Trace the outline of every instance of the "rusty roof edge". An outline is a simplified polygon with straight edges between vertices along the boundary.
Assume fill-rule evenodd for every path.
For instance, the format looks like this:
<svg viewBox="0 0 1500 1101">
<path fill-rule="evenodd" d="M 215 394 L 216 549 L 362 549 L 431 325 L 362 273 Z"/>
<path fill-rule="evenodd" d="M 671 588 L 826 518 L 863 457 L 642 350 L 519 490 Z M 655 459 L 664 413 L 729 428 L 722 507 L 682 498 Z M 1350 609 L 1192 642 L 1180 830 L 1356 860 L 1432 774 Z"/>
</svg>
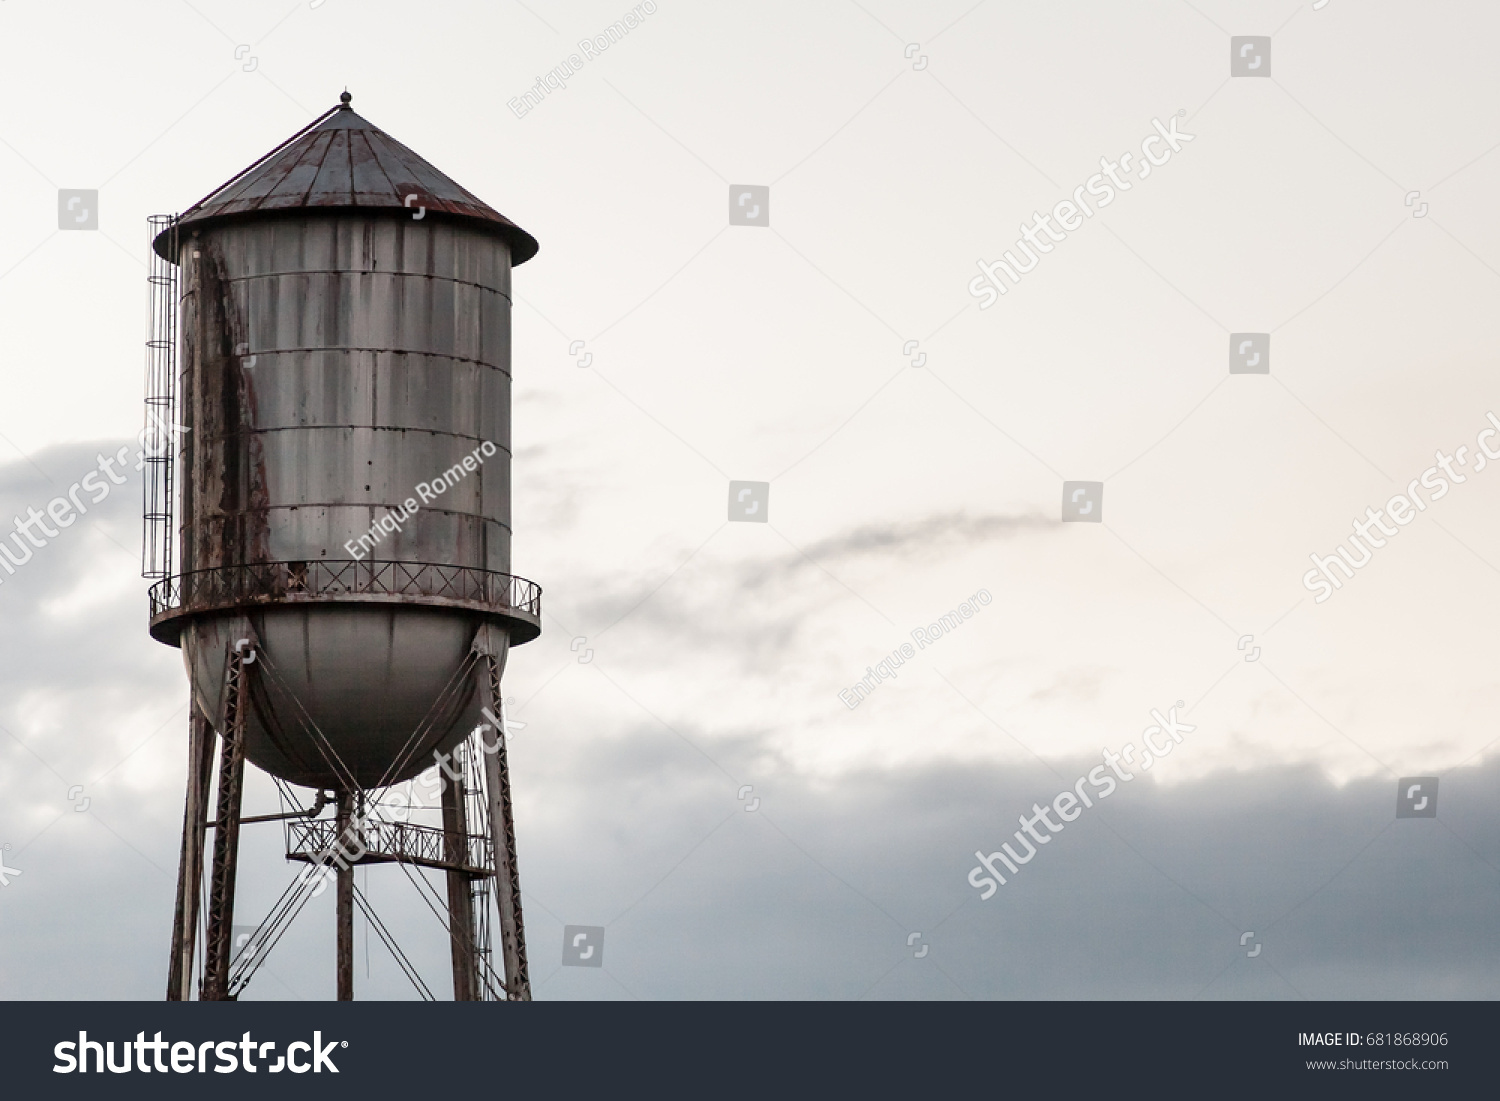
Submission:
<svg viewBox="0 0 1500 1101">
<path fill-rule="evenodd" d="M 185 230 L 192 231 L 217 225 L 257 220 L 306 218 L 310 216 L 341 217 L 378 216 L 404 220 L 411 218 L 411 211 L 395 206 L 300 207 L 252 208 L 213 214 L 185 224 L 180 222 L 157 236 L 154 242 L 155 252 L 164 259 L 177 264 L 178 257 L 170 253 L 171 235 Z M 540 250 L 539 244 L 529 232 L 507 219 L 470 213 L 463 210 L 430 207 L 424 215 L 425 219 L 458 223 L 499 237 L 510 246 L 512 267 L 519 266 L 536 256 Z"/>
<path fill-rule="evenodd" d="M 176 226 L 203 225 L 223 220 L 349 210 L 364 212 L 400 211 L 401 191 L 409 185 L 432 191 L 433 211 L 495 233 L 510 245 L 512 267 L 528 261 L 539 252 L 536 238 L 404 144 L 355 113 L 346 101 L 328 110 L 177 216 Z M 361 204 L 356 199 L 353 134 L 345 135 L 350 181 L 348 204 L 338 202 L 338 195 L 330 192 L 322 196 L 332 202 L 318 202 L 317 180 L 324 175 L 325 159 L 334 152 L 335 141 L 318 142 L 323 131 L 358 130 L 372 156 L 371 165 L 387 181 L 394 203 Z M 318 165 L 297 204 L 264 206 L 287 195 L 277 196 L 289 177 L 311 157 Z M 179 258 L 168 255 L 170 229 L 152 242 L 158 255 L 175 263 Z M 279 169 L 279 176 L 259 195 L 246 194 L 261 189 L 250 185 Z M 392 178 L 392 170 L 410 179 Z"/>
</svg>

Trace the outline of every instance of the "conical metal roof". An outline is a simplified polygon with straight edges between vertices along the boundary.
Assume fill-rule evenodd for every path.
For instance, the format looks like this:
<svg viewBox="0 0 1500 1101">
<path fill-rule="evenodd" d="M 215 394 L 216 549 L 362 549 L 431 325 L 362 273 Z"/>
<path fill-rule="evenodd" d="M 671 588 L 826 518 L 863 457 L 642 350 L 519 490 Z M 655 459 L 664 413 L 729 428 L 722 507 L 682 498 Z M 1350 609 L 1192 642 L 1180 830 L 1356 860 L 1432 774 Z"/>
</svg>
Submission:
<svg viewBox="0 0 1500 1101">
<path fill-rule="evenodd" d="M 347 91 L 340 106 L 220 187 L 181 215 L 177 224 L 179 231 L 219 220 L 267 214 L 346 209 L 415 212 L 421 206 L 428 212 L 484 225 L 509 242 L 514 266 L 536 255 L 539 243 L 526 232 L 400 143 L 351 110 Z M 169 231 L 156 238 L 156 251 L 170 261 Z"/>
</svg>

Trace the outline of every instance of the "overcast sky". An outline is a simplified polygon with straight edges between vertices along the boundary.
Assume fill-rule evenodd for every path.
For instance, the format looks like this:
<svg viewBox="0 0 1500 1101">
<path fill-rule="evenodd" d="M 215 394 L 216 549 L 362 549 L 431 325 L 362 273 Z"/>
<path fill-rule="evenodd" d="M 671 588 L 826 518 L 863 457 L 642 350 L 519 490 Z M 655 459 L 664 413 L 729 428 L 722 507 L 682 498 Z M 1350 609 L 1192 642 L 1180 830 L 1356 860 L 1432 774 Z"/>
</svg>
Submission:
<svg viewBox="0 0 1500 1101">
<path fill-rule="evenodd" d="M 1500 899 L 1495 617 L 1500 616 L 1500 468 L 1478 470 L 1479 434 L 1500 411 L 1495 295 L 1500 288 L 1500 97 L 1495 6 L 1327 0 L 1227 2 L 660 4 L 522 117 L 506 106 L 630 9 L 626 1 L 402 4 L 346 1 L 86 3 L 4 0 L 0 29 L 0 530 L 67 491 L 140 429 L 146 216 L 183 209 L 330 107 L 347 85 L 356 110 L 537 237 L 542 252 L 514 275 L 514 570 L 544 586 L 545 634 L 511 656 L 505 683 L 519 721 L 512 760 L 532 980 L 537 998 L 1489 998 L 1500 992 L 1492 919 Z M 159 997 L 164 987 L 184 783 L 187 687 L 179 655 L 149 639 L 139 565 L 139 483 L 131 478 L 0 582 L 0 858 L 0 998 Z M 1032 814 L 1172 710 L 1193 729 L 1161 760 L 1068 823 L 986 899 L 969 874 Z M 986 309 L 969 287 L 1032 223 L 1129 152 L 1128 189 L 1087 215 Z M 246 997 L 332 998 L 332 892 L 311 903 Z M 1323 601 L 1303 577 L 1366 517 L 1464 447 L 1447 494 L 1416 490 L 1421 506 Z M 375 866 L 361 880 L 434 990 L 448 991 L 444 934 L 404 876 Z M 257 920 L 293 875 L 275 826 L 246 827 L 238 912 Z M 838 693 L 980 589 L 990 598 L 849 709 Z M 357 996 L 414 997 L 380 944 L 358 923 Z M 604 926 L 604 968 L 562 967 L 563 925 Z M 768 523 L 727 522 L 730 480 L 769 482 Z M 59 231 L 59 189 L 98 190 L 97 230 Z M 1438 777 L 1435 817 L 1395 817 L 1406 777 Z M 1064 482 L 1102 483 L 1091 522 L 1063 523 Z M 769 226 L 728 224 L 745 187 L 768 188 Z M 1155 123 L 1183 135 L 1171 156 L 1138 175 Z M 255 777 L 246 813 L 275 810 L 275 792 Z M 1257 40 L 1230 76 L 1233 37 Z"/>
</svg>

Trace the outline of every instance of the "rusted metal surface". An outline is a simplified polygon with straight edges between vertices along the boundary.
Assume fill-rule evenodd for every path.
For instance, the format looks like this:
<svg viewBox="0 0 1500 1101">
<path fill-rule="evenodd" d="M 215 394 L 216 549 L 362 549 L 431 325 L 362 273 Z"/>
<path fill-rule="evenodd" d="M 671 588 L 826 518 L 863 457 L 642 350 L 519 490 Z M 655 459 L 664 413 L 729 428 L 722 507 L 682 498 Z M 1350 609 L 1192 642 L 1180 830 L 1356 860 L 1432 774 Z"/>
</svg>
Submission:
<svg viewBox="0 0 1500 1101">
<path fill-rule="evenodd" d="M 373 558 L 508 576 L 510 561 L 510 257 L 505 243 L 469 224 L 307 209 L 298 218 L 247 218 L 179 228 L 184 291 L 181 405 L 183 422 L 182 571 L 194 576 L 252 575 L 277 563 L 348 563 L 359 540 L 393 512 L 409 513 L 398 530 L 382 537 Z M 266 690 L 247 722 L 245 755 L 254 764 L 297 785 L 339 787 L 350 781 L 327 758 L 340 758 L 360 783 L 394 782 L 436 750 L 451 748 L 481 720 L 473 686 L 427 726 L 396 778 L 388 770 L 468 656 L 469 642 L 479 624 L 503 616 L 516 644 L 536 636 L 540 618 L 518 612 L 507 594 L 392 585 L 312 599 L 302 592 L 261 589 L 264 600 L 228 601 L 215 615 L 167 616 L 152 625 L 157 638 L 181 643 L 201 706 L 217 713 L 224 650 L 252 629 L 281 670 L 285 691 Z M 331 747 L 320 753 L 297 728 L 305 712 Z"/>
<path fill-rule="evenodd" d="M 441 802 L 445 859 L 450 865 L 445 875 L 447 896 L 450 957 L 453 975 L 453 995 L 455 1001 L 481 1001 L 481 989 L 470 878 L 459 866 L 468 855 L 470 836 L 466 810 L 467 792 L 461 778 L 451 778 L 442 785 Z"/>
<path fill-rule="evenodd" d="M 225 705 L 220 724 L 221 743 L 212 873 L 209 882 L 204 971 L 200 1000 L 229 1000 L 229 970 L 233 955 L 232 933 L 235 899 L 240 815 L 243 789 L 246 714 L 250 710 L 249 687 L 251 665 L 242 654 L 230 654 L 225 675 Z"/>
<path fill-rule="evenodd" d="M 216 738 L 213 728 L 196 706 L 190 709 L 188 778 L 167 995 L 169 1001 L 190 1001 L 196 949 L 205 843 L 204 815 L 208 802 Z"/>
<path fill-rule="evenodd" d="M 152 247 L 180 269 L 180 501 L 176 573 L 151 591 L 152 634 L 182 648 L 198 710 L 221 719 L 224 746 L 210 891 L 205 999 L 234 996 L 228 973 L 241 777 L 245 761 L 294 784 L 340 792 L 335 820 L 292 820 L 296 859 L 319 860 L 352 826 L 360 792 L 413 777 L 479 725 L 484 705 L 496 714 L 507 651 L 540 632 L 540 589 L 511 574 L 511 269 L 538 250 L 531 236 L 348 108 L 346 102 L 182 214 Z M 478 918 L 461 916 L 474 882 L 496 878 L 507 998 L 530 1000 L 508 772 L 503 746 L 485 760 L 489 837 L 472 835 L 460 801 L 445 814 L 445 829 L 369 821 L 359 825 L 359 863 L 400 861 L 452 872 L 450 907 L 459 925 L 472 930 Z M 337 897 L 339 997 L 352 997 L 352 873 L 340 868 Z M 469 933 L 476 950 L 455 963 L 459 995 L 480 993 L 468 979 L 482 945 Z M 384 535 L 362 560 L 355 546 L 375 529 Z"/>
<path fill-rule="evenodd" d="M 541 588 L 531 581 L 508 574 L 424 562 L 318 561 L 255 563 L 204 570 L 158 582 L 149 591 L 152 634 L 160 641 L 175 645 L 186 620 L 196 616 L 263 605 L 326 603 L 383 603 L 452 608 L 483 613 L 503 621 L 514 646 L 540 635 Z"/>
<path fill-rule="evenodd" d="M 508 1001 L 532 1001 L 527 958 L 518 865 L 518 857 L 505 730 L 497 729 L 492 731 L 493 743 L 483 745 L 495 863 L 495 880 L 505 987 Z M 477 672 L 487 712 L 504 722 L 501 686 L 506 654 L 503 641 L 494 638 L 495 631 L 484 630 L 476 637 L 475 648 L 480 658 Z M 491 735 L 490 731 L 483 731 L 480 739 Z"/>
<path fill-rule="evenodd" d="M 314 218 L 306 222 L 253 223 L 225 227 L 184 243 L 185 295 L 183 413 L 187 427 L 181 570 L 188 571 L 248 561 L 347 558 L 378 521 L 412 501 L 417 513 L 381 541 L 377 558 L 440 561 L 508 572 L 510 533 L 510 273 L 503 248 L 467 229 L 379 220 Z"/>
<path fill-rule="evenodd" d="M 336 971 L 337 1001 L 352 1001 L 354 997 L 353 968 L 354 935 L 353 930 L 354 892 L 353 866 L 340 861 L 336 871 Z M 337 794 L 335 828 L 340 838 L 350 837 L 354 793 L 340 790 Z"/>
<path fill-rule="evenodd" d="M 371 817 L 363 819 L 358 846 L 351 846 L 332 818 L 293 823 L 289 830 L 287 859 L 316 865 L 330 851 L 340 851 L 350 865 L 389 863 L 402 863 L 440 870 L 455 870 L 470 878 L 492 875 L 494 867 L 492 844 L 489 837 L 463 832 L 461 837 L 450 837 L 444 829 L 410 822 L 396 822 Z"/>
<path fill-rule="evenodd" d="M 388 211 L 408 219 L 420 212 L 423 218 L 462 220 L 499 237 L 509 245 L 512 264 L 524 263 L 539 251 L 536 239 L 399 142 L 344 105 L 320 124 L 250 171 L 234 179 L 182 214 L 180 224 L 184 232 L 226 219 L 248 216 L 341 210 Z M 158 251 L 169 246 L 159 238 Z"/>
</svg>

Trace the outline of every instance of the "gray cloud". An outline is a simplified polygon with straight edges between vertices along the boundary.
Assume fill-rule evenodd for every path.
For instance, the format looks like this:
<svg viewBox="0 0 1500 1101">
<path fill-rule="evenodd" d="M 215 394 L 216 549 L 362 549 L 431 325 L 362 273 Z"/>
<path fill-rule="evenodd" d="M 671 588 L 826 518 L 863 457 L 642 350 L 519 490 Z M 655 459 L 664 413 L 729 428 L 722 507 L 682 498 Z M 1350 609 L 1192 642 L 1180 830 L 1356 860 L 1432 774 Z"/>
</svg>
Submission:
<svg viewBox="0 0 1500 1101">
<path fill-rule="evenodd" d="M 598 669 L 578 665 L 533 704 L 513 750 L 532 972 L 539 998 L 1104 998 L 1487 997 L 1500 973 L 1490 922 L 1500 877 L 1500 763 L 1456 770 L 1442 777 L 1439 819 L 1394 820 L 1394 779 L 1362 779 L 1337 787 L 1312 767 L 1260 767 L 1163 787 L 1143 776 L 1076 820 L 988 902 L 965 881 L 976 849 L 993 850 L 1035 802 L 1047 801 L 1094 761 L 855 770 L 834 780 L 801 773 L 771 741 L 774 731 L 745 724 L 726 733 L 686 723 L 674 734 L 627 702 L 601 713 L 599 701 L 620 699 Z M 133 749 L 108 738 L 107 702 L 126 699 L 144 671 L 167 730 L 135 752 L 143 769 L 127 784 L 128 763 L 94 788 L 88 812 L 74 812 L 57 779 L 11 739 L 2 739 L 6 863 L 24 871 L 1 895 L 9 949 L 0 962 L 0 988 L 7 997 L 159 997 L 180 823 L 181 722 L 170 714 L 186 691 L 172 655 L 144 639 L 143 611 L 133 596 L 103 601 L 84 632 L 58 626 L 19 640 L 4 631 L 6 696 L 40 683 L 70 700 L 66 730 L 41 744 L 84 781 Z M 329 997 L 333 980 L 326 942 L 332 919 L 325 897 L 311 903 L 248 993 L 253 998 Z M 397 869 L 362 871 L 362 885 L 439 994 L 447 988 L 442 931 Z M 36 609 L 73 587 L 76 572 L 97 565 L 94 543 L 82 531 L 1 598 L 7 624 L 45 620 Z M 259 915 L 296 871 L 280 858 L 278 829 L 247 830 L 240 901 L 248 921 Z M 604 970 L 560 967 L 562 924 L 606 925 Z M 370 943 L 368 976 L 362 923 L 357 964 L 361 997 L 412 997 L 378 942 Z M 266 783 L 252 781 L 251 806 L 275 809 Z M 1252 959 L 1238 941 L 1247 931 L 1263 949 Z M 4 720 L 15 730 L 28 718 L 11 703 Z"/>
<path fill-rule="evenodd" d="M 624 618 L 638 638 L 666 638 L 732 653 L 745 668 L 765 671 L 775 667 L 810 632 L 819 630 L 819 617 L 829 606 L 858 599 L 829 576 L 862 559 L 877 559 L 882 566 L 921 560 L 928 562 L 979 548 L 996 541 L 1043 533 L 1061 526 L 1038 515 L 972 515 L 956 512 L 930 516 L 921 520 L 863 525 L 796 550 L 777 540 L 772 554 L 717 563 L 717 569 L 701 565 L 712 556 L 685 546 L 666 557 L 678 563 L 672 572 L 622 576 L 617 582 L 578 577 L 569 592 L 579 621 L 611 625 Z M 954 593 L 955 604 L 969 593 Z"/>
<path fill-rule="evenodd" d="M 810 544 L 803 549 L 810 558 L 826 565 L 868 555 L 878 555 L 885 561 L 928 557 L 936 550 L 968 547 L 996 540 L 1056 530 L 1062 525 L 1037 513 L 1016 515 L 984 514 L 975 517 L 961 511 L 931 515 L 908 521 L 866 525 Z M 798 555 L 787 560 L 787 568 L 812 568 Z"/>
<path fill-rule="evenodd" d="M 649 998 L 1400 998 L 1485 997 L 1500 975 L 1500 954 L 1491 935 L 1500 851 L 1495 764 L 1444 776 L 1439 819 L 1394 820 L 1395 783 L 1369 779 L 1337 788 L 1308 769 L 1263 769 L 1166 788 L 1135 782 L 1071 825 L 988 902 L 964 881 L 976 849 L 998 844 L 1021 814 L 1066 784 L 1043 768 L 922 768 L 903 776 L 872 770 L 823 786 L 789 773 L 745 773 L 761 805 L 747 813 L 732 782 L 671 734 L 648 726 L 553 736 L 518 753 L 521 841 L 532 971 L 539 998 Z M 10 997 L 156 996 L 164 947 L 171 881 L 99 830 L 66 820 L 26 852 L 25 875 L 4 893 L 8 939 L 3 984 Z M 327 907 L 317 900 L 251 988 L 254 997 L 328 997 Z M 440 930 L 396 869 L 371 869 L 365 884 L 435 989 L 446 982 Z M 256 913 L 293 872 L 274 855 L 279 836 L 249 840 L 241 904 Z M 606 973 L 560 967 L 562 924 L 604 924 Z M 377 942 L 366 979 L 360 942 L 361 996 L 411 996 Z M 158 861 L 171 855 L 176 837 L 168 814 L 121 822 Z M 754 749 L 718 747 L 732 769 Z M 108 895 L 112 919 L 100 922 L 97 899 Z M 61 934 L 71 946 L 63 961 L 55 949 Z"/>
</svg>

